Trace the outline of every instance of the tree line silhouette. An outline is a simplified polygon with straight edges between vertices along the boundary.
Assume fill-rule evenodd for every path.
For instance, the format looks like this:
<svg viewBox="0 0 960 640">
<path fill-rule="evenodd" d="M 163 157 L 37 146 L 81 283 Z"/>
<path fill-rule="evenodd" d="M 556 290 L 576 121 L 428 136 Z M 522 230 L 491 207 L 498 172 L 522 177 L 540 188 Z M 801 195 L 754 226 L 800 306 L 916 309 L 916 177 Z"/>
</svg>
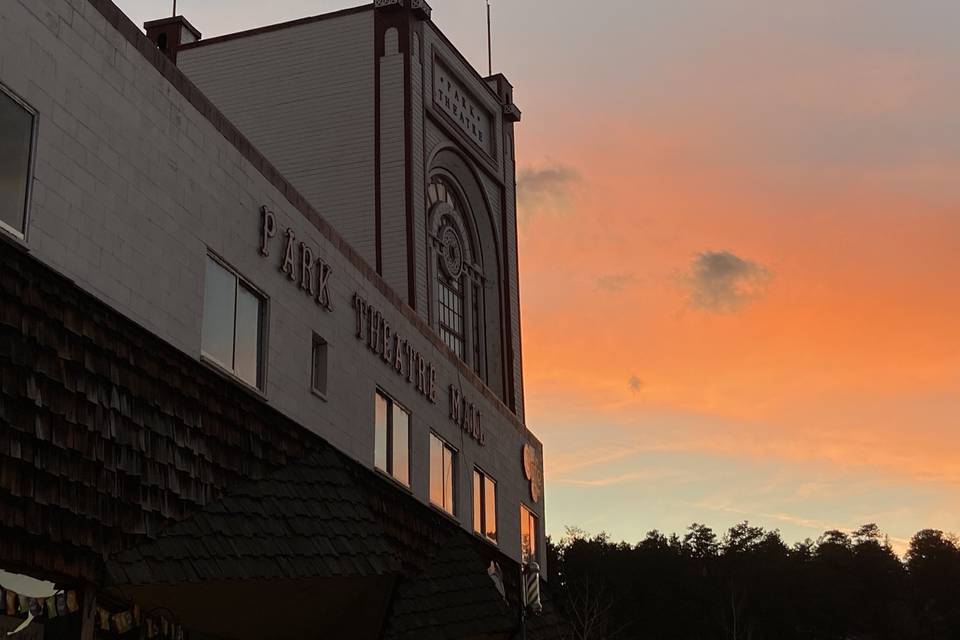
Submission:
<svg viewBox="0 0 960 640">
<path fill-rule="evenodd" d="M 866 525 L 851 534 L 829 530 L 819 538 L 788 546 L 777 531 L 768 531 L 745 522 L 734 526 L 721 537 L 704 524 L 693 524 L 682 537 L 652 531 L 638 545 L 612 541 L 605 533 L 592 536 L 572 528 L 562 540 L 546 542 L 551 588 L 572 626 L 575 640 L 931 640 L 960 639 L 960 545 L 955 537 L 936 530 L 923 530 L 914 535 L 902 560 L 876 525 Z"/>
</svg>

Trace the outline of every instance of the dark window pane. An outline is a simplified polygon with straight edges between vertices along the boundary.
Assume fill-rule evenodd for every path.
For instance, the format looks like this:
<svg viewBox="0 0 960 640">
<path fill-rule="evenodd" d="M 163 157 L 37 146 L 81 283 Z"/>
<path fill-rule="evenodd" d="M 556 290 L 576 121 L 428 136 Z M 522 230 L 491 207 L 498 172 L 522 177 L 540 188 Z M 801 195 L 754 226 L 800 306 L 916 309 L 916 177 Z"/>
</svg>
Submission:
<svg viewBox="0 0 960 640">
<path fill-rule="evenodd" d="M 462 302 L 462 294 L 456 284 L 448 284 L 441 275 L 438 284 L 439 320 L 439 331 L 443 340 L 461 359 L 464 353 L 464 340 Z"/>
<path fill-rule="evenodd" d="M 202 352 L 228 370 L 233 370 L 234 323 L 235 315 L 237 278 L 214 260 L 208 257 L 205 276 L 202 333 Z"/>
<path fill-rule="evenodd" d="M 430 439 L 430 499 L 433 504 L 440 506 L 444 506 L 444 487 L 443 466 L 444 446 L 441 440 L 431 434 Z"/>
<path fill-rule="evenodd" d="M 392 475 L 399 481 L 405 485 L 409 485 L 409 414 L 398 406 L 394 405 L 393 418 L 393 464 Z"/>
<path fill-rule="evenodd" d="M 388 404 L 386 398 L 377 392 L 375 399 L 375 464 L 377 468 L 389 472 L 387 464 L 387 456 Z"/>
<path fill-rule="evenodd" d="M 496 483 L 489 478 L 485 478 L 484 489 L 485 487 L 484 504 L 484 519 L 485 533 L 486 537 L 492 541 L 497 542 L 496 498 Z"/>
<path fill-rule="evenodd" d="M 325 395 L 327 392 L 328 342 L 319 336 L 314 335 L 313 343 L 312 366 L 311 383 L 314 390 Z"/>
<path fill-rule="evenodd" d="M 0 221 L 19 233 L 23 233 L 29 177 L 30 160 L 33 125 L 33 115 L 4 92 L 0 90 Z"/>
<path fill-rule="evenodd" d="M 243 380 L 254 386 L 259 386 L 260 334 L 261 300 L 241 284 L 238 289 L 237 298 L 236 327 L 234 366 L 235 373 Z"/>
</svg>

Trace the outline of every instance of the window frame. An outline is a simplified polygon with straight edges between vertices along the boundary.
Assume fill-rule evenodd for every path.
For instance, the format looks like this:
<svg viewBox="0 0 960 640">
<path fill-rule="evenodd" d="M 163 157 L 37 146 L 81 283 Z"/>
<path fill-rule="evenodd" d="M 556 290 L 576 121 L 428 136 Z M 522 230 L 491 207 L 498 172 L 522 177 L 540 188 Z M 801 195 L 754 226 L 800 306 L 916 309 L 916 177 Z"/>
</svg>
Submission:
<svg viewBox="0 0 960 640">
<path fill-rule="evenodd" d="M 458 463 L 459 451 L 445 439 L 432 431 L 430 433 L 430 485 L 429 498 L 430 504 L 449 516 L 456 517 L 458 501 L 457 499 L 458 479 Z M 451 501 L 448 510 L 447 505 L 435 501 L 432 494 L 433 486 L 433 477 L 434 469 L 432 455 L 432 446 L 435 439 L 443 448 L 442 453 L 450 452 L 451 466 L 450 481 L 451 485 L 449 493 Z M 440 488 L 445 499 L 447 492 L 445 484 Z M 441 476 L 444 483 L 446 478 L 443 474 L 443 470 L 441 467 Z M 442 454 L 441 455 L 441 465 L 443 465 Z"/>
<path fill-rule="evenodd" d="M 330 343 L 317 332 L 313 332 L 312 337 L 312 342 L 310 366 L 310 375 L 311 379 L 310 384 L 312 393 L 320 398 L 324 401 L 328 401 L 329 377 L 329 359 Z M 322 370 L 322 389 L 318 384 L 318 371 L 317 362 L 318 348 L 322 351 L 323 355 Z"/>
<path fill-rule="evenodd" d="M 520 538 L 521 558 L 524 563 L 532 562 L 539 562 L 540 543 L 539 524 L 539 516 L 531 509 L 521 502 L 520 509 Z M 524 522 L 532 523 L 532 549 L 530 554 L 525 554 L 524 541 Z"/>
<path fill-rule="evenodd" d="M 236 333 L 237 311 L 236 307 L 239 287 L 243 287 L 259 301 L 257 360 L 257 383 L 252 384 L 237 373 L 235 363 L 232 367 L 222 362 L 215 356 L 204 349 L 203 340 L 203 300 L 201 300 L 201 339 L 200 352 L 201 360 L 213 366 L 216 370 L 221 372 L 264 397 L 267 381 L 267 367 L 269 314 L 269 298 L 264 292 L 221 257 L 208 249 L 206 259 L 211 260 L 236 278 L 237 282 L 237 287 L 234 292 L 234 326 L 233 351 L 235 360 L 237 338 Z M 206 296 L 207 289 L 205 261 L 203 295 Z"/>
<path fill-rule="evenodd" d="M 487 542 L 499 546 L 499 511 L 498 507 L 499 493 L 496 480 L 479 467 L 474 466 L 472 476 L 473 516 L 473 532 Z M 488 535 L 487 508 L 487 482 L 493 486 L 494 503 L 493 507 L 494 523 L 493 537 Z M 477 477 L 480 479 L 480 490 L 477 494 L 476 486 Z M 477 519 L 478 508 L 480 521 L 478 526 Z M 476 504 L 478 495 L 480 503 Z"/>
<path fill-rule="evenodd" d="M 437 326 L 442 341 L 463 361 L 469 365 L 468 358 L 468 352 L 467 327 L 469 319 L 466 312 L 466 307 L 468 303 L 464 285 L 465 279 L 463 275 L 457 280 L 450 280 L 438 267 L 437 290 L 438 314 Z M 459 331 L 444 320 L 448 316 L 457 319 L 461 325 Z M 460 308 L 457 310 L 445 301 L 448 297 L 459 304 Z M 448 335 L 453 342 L 457 343 L 457 347 L 449 343 Z"/>
<path fill-rule="evenodd" d="M 444 344 L 472 371 L 485 382 L 488 382 L 488 368 L 485 285 L 486 281 L 481 247 L 471 220 L 473 214 L 462 188 L 454 177 L 443 171 L 431 176 L 428 182 L 427 201 L 429 225 L 427 233 L 428 255 L 428 307 L 431 325 Z M 465 253 L 463 272 L 456 279 L 449 278 L 441 265 L 443 260 L 440 235 L 445 226 L 451 227 L 459 238 Z M 444 286 L 454 292 L 461 302 L 461 329 L 459 333 L 441 320 L 443 316 L 442 290 Z M 462 345 L 460 353 L 448 343 L 447 334 Z M 439 210 L 440 206 L 448 206 L 449 210 Z"/>
<path fill-rule="evenodd" d="M 25 243 L 28 241 L 28 231 L 30 227 L 30 223 L 38 144 L 40 115 L 38 110 L 31 105 L 6 85 L 0 81 L 0 92 L 7 96 L 29 113 L 31 117 L 31 141 L 29 147 L 29 157 L 27 163 L 27 177 L 26 194 L 24 202 L 23 219 L 23 230 L 17 230 L 0 220 L 0 230 L 5 234 Z"/>
<path fill-rule="evenodd" d="M 406 406 L 394 399 L 394 397 L 378 386 L 375 390 L 374 399 L 374 469 L 386 476 L 408 491 L 412 489 L 412 421 L 412 413 Z M 395 407 L 407 415 L 407 459 L 406 482 L 395 474 L 395 454 L 394 411 Z M 385 455 L 387 470 L 377 464 L 376 411 L 376 403 L 378 395 L 386 401 L 386 449 Z"/>
</svg>

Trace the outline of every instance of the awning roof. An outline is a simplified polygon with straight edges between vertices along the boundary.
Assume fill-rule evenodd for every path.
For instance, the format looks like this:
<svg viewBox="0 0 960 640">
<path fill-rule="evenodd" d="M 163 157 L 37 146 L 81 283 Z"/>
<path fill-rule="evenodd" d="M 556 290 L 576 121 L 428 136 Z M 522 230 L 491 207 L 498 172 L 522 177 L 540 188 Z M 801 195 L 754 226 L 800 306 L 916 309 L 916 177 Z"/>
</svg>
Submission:
<svg viewBox="0 0 960 640">
<path fill-rule="evenodd" d="M 145 608 L 168 608 L 186 628 L 228 639 L 338 637 L 402 640 L 511 639 L 519 629 L 518 603 L 505 601 L 487 573 L 492 560 L 502 567 L 509 596 L 518 592 L 519 569 L 514 562 L 387 481 L 325 444 L 304 459 L 260 481 L 245 483 L 187 519 L 164 530 L 158 538 L 107 559 L 108 591 Z M 559 637 L 556 616 L 549 607 L 545 619 L 531 622 L 531 628 L 544 627 L 548 632 L 528 633 L 530 639 Z"/>
<path fill-rule="evenodd" d="M 382 527 L 354 480 L 354 471 L 347 466 L 342 456 L 327 447 L 263 480 L 245 483 L 187 519 L 164 530 L 158 538 L 116 555 L 107 564 L 107 585 L 124 586 L 252 579 L 354 577 L 369 577 L 395 574 L 400 568 L 399 558 L 387 540 Z"/>
</svg>

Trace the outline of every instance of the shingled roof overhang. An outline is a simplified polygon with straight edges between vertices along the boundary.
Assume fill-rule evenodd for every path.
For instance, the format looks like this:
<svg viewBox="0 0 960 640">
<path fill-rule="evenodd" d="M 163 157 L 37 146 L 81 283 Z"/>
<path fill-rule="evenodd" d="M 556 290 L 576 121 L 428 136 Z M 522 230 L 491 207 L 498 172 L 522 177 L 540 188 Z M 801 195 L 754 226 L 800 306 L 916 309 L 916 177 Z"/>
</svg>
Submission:
<svg viewBox="0 0 960 640">
<path fill-rule="evenodd" d="M 519 574 L 514 562 L 397 487 L 323 443 L 319 450 L 262 480 L 245 483 L 187 519 L 164 530 L 159 537 L 110 558 L 107 563 L 107 592 L 150 609 L 165 608 L 192 631 L 241 640 L 256 638 L 349 637 L 357 639 L 386 637 L 392 640 L 511 639 L 519 629 L 519 608 L 501 595 L 486 571 L 492 561 L 502 567 L 509 593 L 516 594 Z M 551 610 L 545 632 L 529 637 L 558 637 L 558 622 Z"/>
</svg>

